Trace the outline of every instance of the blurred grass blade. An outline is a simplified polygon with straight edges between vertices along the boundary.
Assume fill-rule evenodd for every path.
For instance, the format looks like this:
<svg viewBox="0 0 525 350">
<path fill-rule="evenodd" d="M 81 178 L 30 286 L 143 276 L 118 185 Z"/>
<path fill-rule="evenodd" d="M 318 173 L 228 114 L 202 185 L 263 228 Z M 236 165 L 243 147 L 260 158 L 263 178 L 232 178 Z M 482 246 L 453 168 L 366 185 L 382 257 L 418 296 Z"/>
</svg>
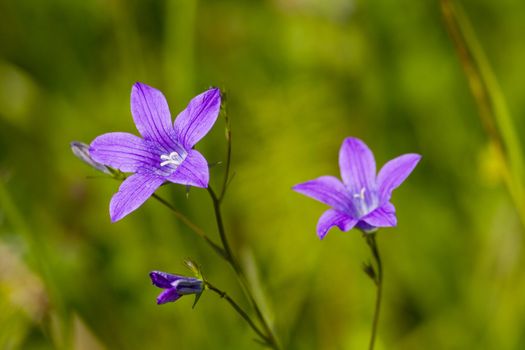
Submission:
<svg viewBox="0 0 525 350">
<path fill-rule="evenodd" d="M 50 263 L 46 253 L 45 245 L 40 236 L 34 233 L 27 224 L 24 217 L 12 199 L 5 185 L 4 180 L 0 177 L 0 209 L 3 213 L 15 232 L 16 232 L 24 239 L 29 251 L 28 257 L 31 259 L 30 264 L 34 270 L 38 272 L 44 283 L 52 305 L 54 306 L 59 317 L 59 325 L 58 333 L 51 331 L 50 334 L 54 335 L 55 346 L 59 349 L 67 349 L 69 346 L 68 336 L 69 337 L 67 310 L 58 291 L 57 286 L 58 286 L 51 273 Z"/>
<path fill-rule="evenodd" d="M 502 92 L 496 78 L 468 19 L 459 5 L 452 0 L 441 0 L 441 8 L 445 24 L 453 42 L 477 105 L 482 124 L 490 139 L 497 150 L 501 161 L 504 180 L 507 188 L 517 209 L 522 224 L 525 229 L 525 208 L 523 188 L 523 156 L 520 141 L 515 129 Z"/>
<path fill-rule="evenodd" d="M 164 69 L 166 73 L 167 81 L 165 82 L 167 86 L 172 86 L 176 95 L 181 101 L 190 97 L 194 87 L 194 81 L 195 43 L 195 39 L 197 8 L 197 0 L 180 0 L 167 2 L 166 16 Z"/>
</svg>

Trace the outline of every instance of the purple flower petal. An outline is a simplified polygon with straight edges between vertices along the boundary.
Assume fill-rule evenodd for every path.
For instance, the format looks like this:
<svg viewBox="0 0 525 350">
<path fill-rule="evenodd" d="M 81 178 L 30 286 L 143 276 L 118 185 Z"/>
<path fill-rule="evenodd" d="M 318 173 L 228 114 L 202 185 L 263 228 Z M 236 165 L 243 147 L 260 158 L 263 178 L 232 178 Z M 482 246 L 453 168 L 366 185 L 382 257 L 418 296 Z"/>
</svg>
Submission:
<svg viewBox="0 0 525 350">
<path fill-rule="evenodd" d="M 175 132 L 179 140 L 186 149 L 190 149 L 203 137 L 207 134 L 215 122 L 219 114 L 221 102 L 220 90 L 217 88 L 213 88 L 193 98 L 185 109 L 177 117 L 174 123 Z"/>
<path fill-rule="evenodd" d="M 90 144 L 89 153 L 94 161 L 116 168 L 124 172 L 135 172 L 141 165 L 157 161 L 157 157 L 151 153 L 150 148 L 144 140 L 132 134 L 121 132 L 114 132 L 100 135 Z"/>
<path fill-rule="evenodd" d="M 339 163 L 342 181 L 354 195 L 359 195 L 364 188 L 368 192 L 375 190 L 376 186 L 376 166 L 373 154 L 366 144 L 357 138 L 348 137 L 344 140 L 339 153 Z"/>
<path fill-rule="evenodd" d="M 330 210 L 325 211 L 319 219 L 317 226 L 317 233 L 320 239 L 323 239 L 328 232 L 331 227 L 336 226 L 342 231 L 346 232 L 353 228 L 358 221 L 358 220 L 353 218 L 346 214 L 333 209 L 328 209 Z"/>
<path fill-rule="evenodd" d="M 151 174 L 136 173 L 127 178 L 121 185 L 118 192 L 112 197 L 110 204 L 110 213 L 111 221 L 115 222 L 119 220 L 142 205 L 155 191 L 164 181 L 164 179 L 158 176 Z"/>
<path fill-rule="evenodd" d="M 370 213 L 360 220 L 374 227 L 393 227 L 397 225 L 397 219 L 395 213 L 395 207 L 391 203 L 387 202 L 386 204 Z"/>
<path fill-rule="evenodd" d="M 204 188 L 208 188 L 209 176 L 209 171 L 206 159 L 196 150 L 190 150 L 186 158 L 173 173 L 166 177 L 166 180 L 170 181 L 170 182 Z"/>
<path fill-rule="evenodd" d="M 175 288 L 171 288 L 164 290 L 157 298 L 157 304 L 159 305 L 164 304 L 169 302 L 173 302 L 180 298 L 181 296 L 182 295 L 178 294 Z"/>
<path fill-rule="evenodd" d="M 340 180 L 332 176 L 321 176 L 319 178 L 296 185 L 292 189 L 297 192 L 317 200 L 323 203 L 331 206 L 341 211 L 345 212 L 353 209 L 350 208 L 351 202 L 350 198 L 348 197 L 346 188 Z"/>
<path fill-rule="evenodd" d="M 184 277 L 180 276 L 179 276 L 159 271 L 152 271 L 149 275 L 151 279 L 153 285 L 157 287 L 167 289 L 167 288 L 171 288 L 173 287 L 172 283 Z"/>
<path fill-rule="evenodd" d="M 378 185 L 379 199 L 380 204 L 387 202 L 390 198 L 393 190 L 399 186 L 408 176 L 413 170 L 421 158 L 421 156 L 417 154 L 406 154 L 391 160 L 384 165 L 380 171 L 377 178 Z"/>
<path fill-rule="evenodd" d="M 163 94 L 159 90 L 142 83 L 138 82 L 133 85 L 131 95 L 131 110 L 134 121 L 138 130 L 143 137 L 148 140 L 152 140 L 156 141 L 169 149 L 174 140 L 174 131 L 172 127 L 171 116 L 167 102 Z"/>
</svg>

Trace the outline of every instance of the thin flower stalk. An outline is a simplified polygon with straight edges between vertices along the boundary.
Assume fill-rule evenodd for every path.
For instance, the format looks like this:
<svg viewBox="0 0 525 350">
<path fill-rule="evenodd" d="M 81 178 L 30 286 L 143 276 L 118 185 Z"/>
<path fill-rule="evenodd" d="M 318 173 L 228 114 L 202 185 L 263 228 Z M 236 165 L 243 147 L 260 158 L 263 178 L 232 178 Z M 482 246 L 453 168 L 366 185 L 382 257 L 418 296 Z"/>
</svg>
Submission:
<svg viewBox="0 0 525 350">
<path fill-rule="evenodd" d="M 225 97 L 223 100 L 223 106 L 226 125 L 225 130 L 225 135 L 227 143 L 226 158 L 226 163 L 224 175 L 223 182 L 220 194 L 218 198 L 221 203 L 226 193 L 227 188 L 229 184 L 230 178 L 231 154 L 232 145 L 231 144 L 231 137 L 232 137 L 230 121 L 227 114 L 225 103 Z"/>
<path fill-rule="evenodd" d="M 271 341 L 259 328 L 246 312 L 240 307 L 238 303 L 233 300 L 227 293 L 221 290 L 214 286 L 209 282 L 205 281 L 206 288 L 214 292 L 219 295 L 222 299 L 226 300 L 234 309 L 248 324 L 261 339 L 263 343 L 271 346 Z"/>
<path fill-rule="evenodd" d="M 382 264 L 376 240 L 376 233 L 368 234 L 364 233 L 365 238 L 367 243 L 371 250 L 372 256 L 374 257 L 376 264 L 377 272 L 374 272 L 374 276 L 373 280 L 376 286 L 377 290 L 374 314 L 372 324 L 371 336 L 369 346 L 369 350 L 373 350 L 375 342 L 377 331 L 380 312 L 382 293 L 382 289 L 383 271 Z"/>
<path fill-rule="evenodd" d="M 227 256 L 225 250 L 208 237 L 203 230 L 183 214 L 178 211 L 175 207 L 163 198 L 157 195 L 156 193 L 151 196 L 160 203 L 172 211 L 173 214 L 182 222 L 193 232 L 206 241 L 222 258 L 227 259 Z"/>
</svg>

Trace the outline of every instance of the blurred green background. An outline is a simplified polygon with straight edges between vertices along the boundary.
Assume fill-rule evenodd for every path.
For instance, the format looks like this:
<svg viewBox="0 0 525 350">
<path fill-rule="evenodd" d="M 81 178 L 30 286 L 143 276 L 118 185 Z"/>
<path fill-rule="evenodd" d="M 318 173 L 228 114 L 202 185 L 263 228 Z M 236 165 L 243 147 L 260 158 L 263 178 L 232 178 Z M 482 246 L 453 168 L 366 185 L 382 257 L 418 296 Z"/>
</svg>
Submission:
<svg viewBox="0 0 525 350">
<path fill-rule="evenodd" d="M 368 343 L 376 287 L 361 270 L 361 263 L 371 258 L 359 231 L 343 233 L 334 228 L 321 243 L 315 233 L 316 223 L 325 206 L 289 190 L 294 184 L 326 174 L 338 175 L 337 153 L 346 136 L 361 137 L 374 151 L 379 165 L 402 153 L 415 152 L 424 155 L 421 163 L 394 195 L 399 227 L 380 231 L 378 239 L 385 267 L 385 288 L 377 349 L 525 349 L 525 271 L 523 231 L 513 198 L 520 197 L 504 181 L 503 165 L 481 120 L 458 56 L 443 22 L 439 1 L 275 0 L 262 1 L 218 0 L 201 1 L 183 0 L 147 1 L 101 0 L 71 1 L 1 0 L 0 5 L 0 349 L 257 349 L 251 329 L 215 294 L 205 293 L 193 311 L 191 296 L 174 303 L 157 307 L 154 300 L 160 290 L 150 285 L 148 272 L 155 269 L 185 274 L 182 259 L 189 256 L 200 262 L 207 277 L 248 307 L 230 268 L 164 207 L 154 200 L 119 222 L 111 225 L 107 206 L 119 183 L 95 172 L 70 154 L 69 141 L 89 141 L 107 131 L 135 131 L 129 108 L 129 94 L 134 81 L 142 81 L 163 91 L 175 116 L 194 95 L 213 85 L 226 90 L 233 134 L 233 180 L 224 204 L 226 227 L 238 255 L 259 285 L 257 291 L 286 349 L 364 349 Z M 498 81 L 513 118 L 510 129 L 522 139 L 525 135 L 525 83 L 521 71 L 525 56 L 525 2 L 516 0 L 466 0 L 461 2 Z M 183 186 L 164 186 L 159 192 L 218 241 L 211 203 L 205 190 L 192 189 L 187 200 Z M 224 160 L 225 148 L 223 119 L 197 147 L 212 162 Z M 217 187 L 225 170 L 220 165 L 211 169 L 211 183 Z"/>
</svg>

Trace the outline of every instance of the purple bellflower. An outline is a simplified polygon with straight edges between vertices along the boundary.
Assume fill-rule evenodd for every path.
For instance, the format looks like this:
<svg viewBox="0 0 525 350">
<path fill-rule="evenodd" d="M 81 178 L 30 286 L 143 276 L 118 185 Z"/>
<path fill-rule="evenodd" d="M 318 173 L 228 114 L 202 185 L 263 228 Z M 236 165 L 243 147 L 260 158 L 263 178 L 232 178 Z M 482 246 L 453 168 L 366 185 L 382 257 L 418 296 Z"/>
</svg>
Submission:
<svg viewBox="0 0 525 350">
<path fill-rule="evenodd" d="M 157 304 L 163 304 L 176 301 L 183 295 L 194 294 L 198 296 L 204 291 L 204 284 L 202 280 L 197 278 L 170 274 L 165 272 L 154 271 L 149 274 L 153 285 L 154 285 L 165 290 L 157 297 Z"/>
<path fill-rule="evenodd" d="M 371 232 L 380 227 L 390 227 L 398 225 L 394 206 L 390 201 L 393 190 L 399 186 L 405 180 L 415 167 L 421 158 L 419 154 L 406 154 L 391 160 L 384 165 L 376 176 L 376 166 L 373 154 L 364 142 L 356 138 L 349 137 L 344 140 L 339 153 L 339 163 L 342 182 L 337 178 L 332 176 L 322 176 L 316 179 L 296 185 L 292 189 L 332 207 L 321 216 L 317 225 L 317 233 L 320 239 L 323 239 L 331 227 L 336 226 L 344 232 L 356 227 L 366 232 Z"/>
<path fill-rule="evenodd" d="M 112 197 L 110 205 L 110 216 L 113 223 L 140 207 L 165 181 L 191 186 L 207 188 L 209 180 L 209 171 L 206 159 L 197 151 L 193 149 L 194 145 L 207 134 L 217 119 L 220 110 L 221 98 L 219 89 L 213 88 L 193 98 L 185 109 L 177 117 L 173 124 L 167 102 L 162 92 L 142 83 L 134 83 L 131 93 L 131 113 L 136 126 L 142 138 L 129 133 L 119 132 L 108 133 L 97 137 L 90 145 L 89 152 L 92 159 L 96 162 L 118 169 L 123 172 L 134 172 L 122 183 L 117 193 Z"/>
</svg>

